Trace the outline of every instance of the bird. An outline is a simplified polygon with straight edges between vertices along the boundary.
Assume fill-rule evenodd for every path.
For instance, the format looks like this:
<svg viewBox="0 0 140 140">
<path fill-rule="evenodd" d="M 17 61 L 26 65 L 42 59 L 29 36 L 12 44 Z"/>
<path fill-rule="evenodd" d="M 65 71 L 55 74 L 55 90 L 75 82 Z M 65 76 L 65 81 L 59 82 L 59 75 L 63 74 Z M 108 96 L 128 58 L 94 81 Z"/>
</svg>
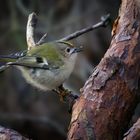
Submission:
<svg viewBox="0 0 140 140">
<path fill-rule="evenodd" d="M 23 76 L 29 84 L 43 91 L 46 91 L 51 90 L 55 91 L 59 94 L 61 102 L 62 101 L 63 101 L 65 97 L 68 93 L 68 90 L 65 90 L 62 85 L 68 79 L 72 72 L 73 71 L 77 56 L 77 53 L 83 51 L 83 47 L 76 47 L 71 43 L 67 41 L 57 41 L 55 42 L 50 42 L 39 45 L 28 50 L 8 55 L 0 55 L 0 62 L 5 62 L 5 65 L 0 66 L 0 72 L 4 71 L 5 70 L 11 66 L 14 66 L 20 70 Z"/>
</svg>

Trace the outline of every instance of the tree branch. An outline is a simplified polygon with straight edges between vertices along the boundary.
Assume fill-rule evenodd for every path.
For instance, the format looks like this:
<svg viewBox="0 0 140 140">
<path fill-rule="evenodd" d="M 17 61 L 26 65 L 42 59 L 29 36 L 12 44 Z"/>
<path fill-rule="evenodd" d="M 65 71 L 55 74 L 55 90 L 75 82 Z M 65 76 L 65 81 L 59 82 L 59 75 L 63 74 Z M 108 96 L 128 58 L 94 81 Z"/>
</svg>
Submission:
<svg viewBox="0 0 140 140">
<path fill-rule="evenodd" d="M 80 36 L 81 36 L 81 35 L 96 29 L 100 27 L 106 27 L 108 25 L 110 18 L 110 14 L 108 14 L 103 17 L 101 17 L 101 21 L 96 24 L 89 27 L 87 27 L 78 31 L 75 32 L 59 40 L 60 41 L 68 41 L 76 38 Z"/>
<path fill-rule="evenodd" d="M 27 39 L 28 50 L 32 49 L 31 48 L 42 44 L 45 43 L 45 40 L 47 36 L 47 33 L 42 36 L 40 40 L 36 43 L 35 44 L 34 33 L 37 22 L 37 17 L 35 13 L 31 13 L 28 18 L 26 33 L 26 41 Z M 110 14 L 107 15 L 103 17 L 101 17 L 101 21 L 96 24 L 86 28 L 82 29 L 71 34 L 61 39 L 57 40 L 58 41 L 68 41 L 78 37 L 83 34 L 96 29 L 100 27 L 106 27 L 108 25 L 110 18 Z"/>
<path fill-rule="evenodd" d="M 23 137 L 25 136 L 20 135 L 19 133 L 14 130 L 7 128 L 3 128 L 5 127 L 0 126 L 0 140 L 28 140 L 30 139 Z"/>
<path fill-rule="evenodd" d="M 136 123 L 126 132 L 128 133 L 125 133 L 124 137 L 125 136 L 123 140 L 139 140 L 140 138 L 140 119 L 138 119 Z"/>
<path fill-rule="evenodd" d="M 38 45 L 42 45 L 41 44 L 45 43 L 45 40 L 47 36 L 47 33 L 45 33 L 36 44 Z"/>
<path fill-rule="evenodd" d="M 140 16 L 138 8 L 134 0 L 122 0 L 122 2 L 118 18 L 118 22 L 115 25 L 113 30 L 114 34 L 111 44 L 104 57 L 94 71 L 83 87 L 81 96 L 73 106 L 72 117 L 69 128 L 68 136 L 68 140 L 82 139 L 83 140 L 91 139 L 102 140 L 115 140 L 122 139 L 126 126 L 127 126 L 135 107 L 137 104 L 137 97 L 136 92 L 138 88 L 138 83 L 140 67 L 140 62 L 139 64 L 140 56 L 140 23 Z"/>
<path fill-rule="evenodd" d="M 35 40 L 34 37 L 34 33 L 37 22 L 37 17 L 35 13 L 31 13 L 28 18 L 28 20 L 26 30 L 26 37 L 28 48 L 29 51 L 31 48 L 36 46 Z"/>
</svg>

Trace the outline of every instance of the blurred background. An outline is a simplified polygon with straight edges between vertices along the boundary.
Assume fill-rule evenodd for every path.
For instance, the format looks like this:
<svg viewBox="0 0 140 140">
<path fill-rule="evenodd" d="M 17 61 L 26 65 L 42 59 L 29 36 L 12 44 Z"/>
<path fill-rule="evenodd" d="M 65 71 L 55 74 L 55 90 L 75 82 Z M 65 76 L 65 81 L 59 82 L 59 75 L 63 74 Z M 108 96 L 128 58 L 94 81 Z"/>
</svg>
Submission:
<svg viewBox="0 0 140 140">
<path fill-rule="evenodd" d="M 27 49 L 26 40 L 26 26 L 28 15 L 33 11 L 37 13 L 38 17 L 38 22 L 36 30 L 36 41 L 38 41 L 43 34 L 47 32 L 48 36 L 46 42 L 55 40 L 63 37 L 71 33 L 84 27 L 86 27 L 96 23 L 100 20 L 100 17 L 108 13 L 112 14 L 111 15 L 112 21 L 117 17 L 118 9 L 120 4 L 120 0 L 74 0 L 2 0 L 0 7 L 0 54 L 5 54 L 12 53 L 18 51 Z M 36 89 L 28 84 L 26 82 L 22 77 L 20 72 L 13 67 L 0 74 L 0 125 L 16 130 L 26 137 L 36 140 L 65 140 L 67 135 L 68 127 L 70 120 L 71 114 L 68 113 L 68 104 L 60 102 L 59 98 L 56 94 L 51 92 L 45 93 Z M 100 61 L 109 46 L 111 38 L 111 29 L 112 25 L 111 24 L 106 28 L 101 28 L 91 32 L 83 35 L 71 41 L 76 45 L 79 46 L 81 45 L 86 47 L 85 52 L 78 57 L 76 66 L 74 71 L 70 78 L 66 81 L 65 86 L 66 87 L 74 92 L 74 93 L 79 94 L 79 90 L 84 84 L 87 79 L 90 75 L 93 69 Z"/>
</svg>

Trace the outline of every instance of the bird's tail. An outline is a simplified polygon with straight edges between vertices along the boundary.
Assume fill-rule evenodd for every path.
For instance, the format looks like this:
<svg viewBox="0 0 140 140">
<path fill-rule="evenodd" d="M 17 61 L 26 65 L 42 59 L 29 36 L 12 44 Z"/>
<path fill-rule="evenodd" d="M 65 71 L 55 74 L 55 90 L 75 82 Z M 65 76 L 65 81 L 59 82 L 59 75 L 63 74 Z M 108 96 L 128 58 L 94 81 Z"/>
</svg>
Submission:
<svg viewBox="0 0 140 140">
<path fill-rule="evenodd" d="M 6 69 L 10 67 L 11 66 L 6 64 L 1 66 L 0 67 L 0 73 L 6 70 Z"/>
<path fill-rule="evenodd" d="M 0 65 L 1 63 L 0 69 L 0 73 L 4 71 L 12 65 L 8 65 L 8 63 L 15 62 L 16 60 L 16 58 L 9 55 L 0 55 Z"/>
</svg>

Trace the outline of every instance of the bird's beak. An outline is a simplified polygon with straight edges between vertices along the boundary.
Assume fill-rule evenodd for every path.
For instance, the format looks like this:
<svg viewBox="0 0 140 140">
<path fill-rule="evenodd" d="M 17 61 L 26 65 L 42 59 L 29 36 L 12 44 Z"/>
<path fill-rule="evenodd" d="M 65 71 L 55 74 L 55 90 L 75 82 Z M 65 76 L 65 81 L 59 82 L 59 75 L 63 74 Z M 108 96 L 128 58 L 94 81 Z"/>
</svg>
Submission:
<svg viewBox="0 0 140 140">
<path fill-rule="evenodd" d="M 80 48 L 73 48 L 72 55 L 74 53 L 78 53 L 83 51 L 83 47 L 78 47 Z"/>
</svg>

